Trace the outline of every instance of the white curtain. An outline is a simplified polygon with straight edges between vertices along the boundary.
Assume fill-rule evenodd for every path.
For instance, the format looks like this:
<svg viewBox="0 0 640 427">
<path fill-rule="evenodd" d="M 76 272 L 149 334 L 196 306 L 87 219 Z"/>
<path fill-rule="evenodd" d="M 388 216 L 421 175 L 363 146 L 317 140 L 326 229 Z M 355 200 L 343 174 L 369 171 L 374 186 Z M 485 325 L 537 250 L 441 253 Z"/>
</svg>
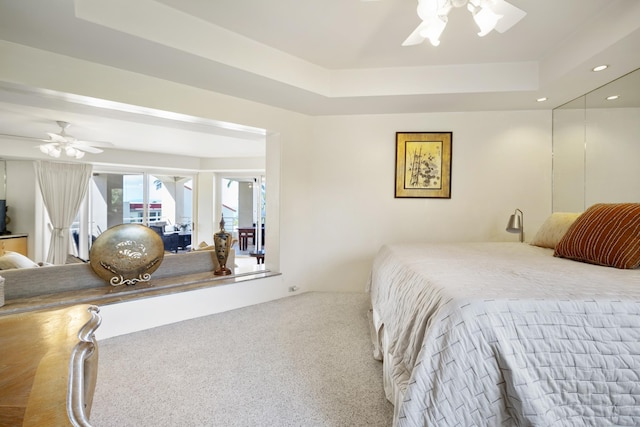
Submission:
<svg viewBox="0 0 640 427">
<path fill-rule="evenodd" d="M 35 168 L 37 177 L 46 209 L 53 228 L 51 237 L 51 241 L 47 258 L 47 263 L 58 264 L 65 264 L 69 250 L 70 243 L 69 238 L 69 230 L 88 188 L 92 173 L 92 165 L 88 164 L 64 163 L 41 161 L 35 161 Z"/>
</svg>

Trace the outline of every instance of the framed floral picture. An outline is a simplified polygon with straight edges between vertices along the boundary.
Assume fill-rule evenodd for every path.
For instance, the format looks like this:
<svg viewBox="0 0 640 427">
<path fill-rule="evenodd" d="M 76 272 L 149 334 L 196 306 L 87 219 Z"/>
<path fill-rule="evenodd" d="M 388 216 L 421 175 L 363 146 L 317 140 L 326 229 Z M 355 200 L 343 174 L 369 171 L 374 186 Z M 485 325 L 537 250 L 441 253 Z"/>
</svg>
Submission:
<svg viewBox="0 0 640 427">
<path fill-rule="evenodd" d="M 451 198 L 451 171 L 452 149 L 452 132 L 396 132 L 396 175 L 395 198 Z"/>
</svg>

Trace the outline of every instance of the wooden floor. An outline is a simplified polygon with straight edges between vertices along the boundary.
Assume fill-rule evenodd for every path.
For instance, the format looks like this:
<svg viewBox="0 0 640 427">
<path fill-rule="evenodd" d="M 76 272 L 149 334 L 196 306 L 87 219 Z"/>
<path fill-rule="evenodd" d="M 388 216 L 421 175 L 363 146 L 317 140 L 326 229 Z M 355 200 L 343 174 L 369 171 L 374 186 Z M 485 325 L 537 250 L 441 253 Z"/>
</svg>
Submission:
<svg viewBox="0 0 640 427">
<path fill-rule="evenodd" d="M 61 309 L 9 315 L 0 317 L 0 426 L 71 426 L 66 409 L 66 402 L 69 373 L 69 363 L 72 351 L 78 342 L 78 331 L 90 318 L 87 305 L 78 305 Z"/>
</svg>

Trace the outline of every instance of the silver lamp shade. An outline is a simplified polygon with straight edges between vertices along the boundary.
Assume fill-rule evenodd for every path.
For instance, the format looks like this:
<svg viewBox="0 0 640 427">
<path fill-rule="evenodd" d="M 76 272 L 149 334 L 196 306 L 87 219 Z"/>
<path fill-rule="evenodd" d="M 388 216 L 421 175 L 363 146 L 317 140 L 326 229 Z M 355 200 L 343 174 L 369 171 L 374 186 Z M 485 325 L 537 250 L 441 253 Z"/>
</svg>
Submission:
<svg viewBox="0 0 640 427">
<path fill-rule="evenodd" d="M 514 233 L 519 233 L 519 241 L 523 243 L 523 231 L 524 227 L 523 222 L 523 212 L 517 208 L 514 213 L 510 217 L 506 229 L 507 232 Z"/>
</svg>

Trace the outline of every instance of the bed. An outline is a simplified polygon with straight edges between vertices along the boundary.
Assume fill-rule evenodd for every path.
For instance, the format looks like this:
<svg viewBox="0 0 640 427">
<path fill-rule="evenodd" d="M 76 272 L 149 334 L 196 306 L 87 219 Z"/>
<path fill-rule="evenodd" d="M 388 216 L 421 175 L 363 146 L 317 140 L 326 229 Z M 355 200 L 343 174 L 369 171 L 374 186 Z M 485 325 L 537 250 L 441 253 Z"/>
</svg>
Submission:
<svg viewBox="0 0 640 427">
<path fill-rule="evenodd" d="M 607 224 L 620 228 L 620 221 L 602 218 L 602 208 L 617 214 L 622 205 L 598 205 L 599 212 L 586 211 L 559 233 L 555 241 L 540 246 L 523 243 L 465 243 L 384 245 L 375 258 L 369 285 L 374 356 L 383 361 L 384 392 L 395 407 L 394 424 L 400 426 L 523 426 L 640 425 L 640 269 L 640 234 L 640 210 L 640 205 L 635 204 L 629 216 L 634 222 L 612 243 L 620 251 L 620 242 L 634 246 L 633 262 L 624 268 L 599 265 L 601 260 L 585 259 L 561 251 L 561 244 L 573 251 L 582 245 L 587 253 L 604 242 L 604 257 L 619 263 L 621 257 L 608 249 L 617 234 Z M 593 217 L 600 218 L 598 224 L 593 224 Z M 544 224 L 537 236 L 543 234 Z"/>
</svg>

